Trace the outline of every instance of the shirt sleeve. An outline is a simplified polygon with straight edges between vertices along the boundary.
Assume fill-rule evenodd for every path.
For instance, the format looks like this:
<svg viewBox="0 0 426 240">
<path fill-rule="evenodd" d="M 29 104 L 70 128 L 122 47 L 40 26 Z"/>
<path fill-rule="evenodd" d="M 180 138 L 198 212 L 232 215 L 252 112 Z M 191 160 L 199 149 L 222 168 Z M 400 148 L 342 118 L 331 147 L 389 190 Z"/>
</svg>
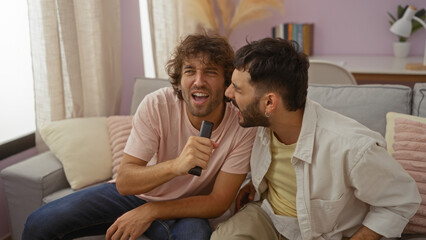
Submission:
<svg viewBox="0 0 426 240">
<path fill-rule="evenodd" d="M 139 106 L 137 110 L 133 119 L 132 125 L 132 129 L 125 147 L 124 151 L 125 153 L 148 162 L 155 154 L 158 149 L 159 139 L 158 122 L 158 114 L 155 107 L 155 102 L 152 95 L 147 95 L 144 99 Z"/>
<path fill-rule="evenodd" d="M 228 155 L 221 169 L 221 171 L 234 174 L 247 174 L 250 170 L 250 158 L 254 140 L 257 132 L 257 128 L 249 128 L 245 129 L 241 128 L 241 132 L 235 140 L 234 146 L 232 150 Z"/>
<path fill-rule="evenodd" d="M 399 163 L 388 154 L 385 148 L 375 144 L 371 144 L 364 152 L 353 168 L 350 175 L 350 180 L 355 190 L 355 196 L 362 201 L 370 205 L 369 211 L 362 224 L 379 234 L 388 238 L 395 237 L 399 237 L 409 220 L 415 213 L 419 207 L 421 199 L 415 181 L 402 167 Z"/>
</svg>

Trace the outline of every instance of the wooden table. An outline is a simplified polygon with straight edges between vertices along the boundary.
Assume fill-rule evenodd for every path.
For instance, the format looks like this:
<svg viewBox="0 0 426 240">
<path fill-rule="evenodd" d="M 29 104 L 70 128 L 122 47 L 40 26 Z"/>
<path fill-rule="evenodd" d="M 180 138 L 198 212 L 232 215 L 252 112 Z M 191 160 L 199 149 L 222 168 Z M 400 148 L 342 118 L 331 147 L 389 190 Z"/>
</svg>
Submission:
<svg viewBox="0 0 426 240">
<path fill-rule="evenodd" d="M 405 66 L 408 63 L 423 63 L 423 56 L 402 58 L 398 58 L 391 56 L 365 56 L 343 55 L 337 55 L 333 56 L 325 55 L 319 56 L 311 56 L 308 58 L 315 60 L 324 60 L 336 63 L 346 68 L 352 73 L 359 84 L 403 84 L 412 87 L 417 82 L 426 82 L 426 70 L 406 70 Z"/>
</svg>

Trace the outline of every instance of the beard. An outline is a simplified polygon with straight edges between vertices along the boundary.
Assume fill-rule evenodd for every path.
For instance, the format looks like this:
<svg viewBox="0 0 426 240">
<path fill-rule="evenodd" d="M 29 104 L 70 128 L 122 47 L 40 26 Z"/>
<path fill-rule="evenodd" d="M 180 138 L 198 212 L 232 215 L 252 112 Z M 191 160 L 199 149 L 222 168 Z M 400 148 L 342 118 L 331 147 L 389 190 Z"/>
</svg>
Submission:
<svg viewBox="0 0 426 240">
<path fill-rule="evenodd" d="M 241 116 L 242 118 L 239 122 L 240 126 L 244 127 L 244 128 L 261 126 L 265 127 L 269 127 L 270 125 L 269 119 L 261 112 L 260 111 L 258 107 L 259 99 L 260 98 L 255 98 L 247 107 L 245 110 L 241 110 L 233 99 L 232 103 L 236 106 L 236 107 L 240 109 Z"/>
<path fill-rule="evenodd" d="M 220 90 L 219 92 L 212 92 L 206 89 L 202 88 L 194 88 L 194 90 L 203 90 L 209 93 L 209 102 L 207 103 L 203 106 L 194 106 L 191 100 L 192 100 L 192 95 L 191 97 L 190 91 L 181 91 L 183 99 L 186 104 L 188 110 L 191 114 L 192 115 L 198 117 L 205 117 L 211 113 L 219 106 L 223 103 L 223 94 L 220 94 Z"/>
</svg>

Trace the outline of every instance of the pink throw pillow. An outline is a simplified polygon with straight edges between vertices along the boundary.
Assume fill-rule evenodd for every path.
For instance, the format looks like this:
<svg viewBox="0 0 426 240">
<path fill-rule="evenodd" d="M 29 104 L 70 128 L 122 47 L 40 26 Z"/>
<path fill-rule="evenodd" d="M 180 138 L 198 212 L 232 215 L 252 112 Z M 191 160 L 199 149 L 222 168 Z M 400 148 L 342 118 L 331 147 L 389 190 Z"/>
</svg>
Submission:
<svg viewBox="0 0 426 240">
<path fill-rule="evenodd" d="M 416 181 L 422 200 L 420 207 L 416 214 L 411 218 L 404 231 L 406 233 L 426 233 L 426 124 L 418 121 L 401 117 L 395 119 L 395 126 L 394 131 L 395 131 L 393 147 L 394 151 L 392 155 L 414 179 Z"/>
<path fill-rule="evenodd" d="M 112 179 L 116 180 L 118 170 L 123 156 L 123 151 L 132 128 L 132 122 L 133 116 L 110 116 L 107 120 L 108 131 L 110 139 L 110 144 L 112 156 Z"/>
</svg>

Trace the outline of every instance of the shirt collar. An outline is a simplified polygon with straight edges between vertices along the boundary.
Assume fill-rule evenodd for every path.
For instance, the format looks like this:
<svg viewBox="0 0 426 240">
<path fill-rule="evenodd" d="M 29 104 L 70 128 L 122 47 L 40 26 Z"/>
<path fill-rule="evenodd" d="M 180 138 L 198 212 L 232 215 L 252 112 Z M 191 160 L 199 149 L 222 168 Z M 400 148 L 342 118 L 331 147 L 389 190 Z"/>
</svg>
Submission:
<svg viewBox="0 0 426 240">
<path fill-rule="evenodd" d="M 295 151 L 293 156 L 298 159 L 304 161 L 308 163 L 312 163 L 312 156 L 314 144 L 314 140 L 316 128 L 317 118 L 316 105 L 319 105 L 308 98 L 307 98 L 304 111 L 301 130 Z M 259 137 L 261 142 L 265 147 L 270 145 L 271 133 L 270 129 L 263 127 L 259 127 L 257 137 Z"/>
<path fill-rule="evenodd" d="M 312 163 L 312 156 L 313 152 L 315 135 L 317 119 L 318 118 L 316 110 L 316 103 L 308 98 L 306 100 L 303 118 L 302 122 L 302 126 L 297 143 L 296 149 L 294 153 L 294 157 L 295 157 L 310 164 Z"/>
</svg>

